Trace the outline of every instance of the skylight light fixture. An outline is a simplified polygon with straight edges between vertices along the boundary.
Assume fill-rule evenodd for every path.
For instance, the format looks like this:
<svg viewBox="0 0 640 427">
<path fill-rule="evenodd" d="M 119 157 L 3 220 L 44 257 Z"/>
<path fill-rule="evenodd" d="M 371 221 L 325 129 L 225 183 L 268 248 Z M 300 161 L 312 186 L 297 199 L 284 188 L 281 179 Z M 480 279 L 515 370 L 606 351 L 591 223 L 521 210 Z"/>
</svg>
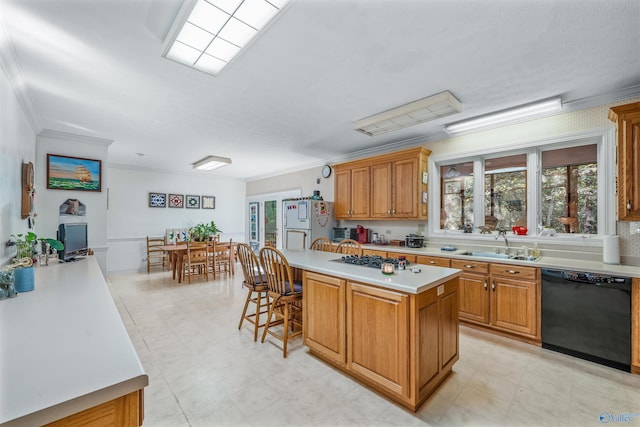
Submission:
<svg viewBox="0 0 640 427">
<path fill-rule="evenodd" d="M 354 130 L 370 136 L 373 136 L 400 129 L 433 120 L 453 114 L 458 113 L 462 111 L 462 105 L 450 92 L 446 91 L 430 96 L 378 114 L 365 118 L 359 120 L 354 123 Z"/>
<path fill-rule="evenodd" d="M 194 0 L 184 3 L 193 8 L 188 13 L 180 14 L 173 25 L 178 27 L 174 32 L 169 44 L 163 55 L 167 58 L 215 76 L 237 56 L 282 9 L 290 0 Z"/>
<path fill-rule="evenodd" d="M 200 160 L 199 160 L 192 164 L 194 169 L 203 170 L 214 170 L 232 163 L 231 159 L 223 157 L 213 156 L 208 156 Z"/>
<path fill-rule="evenodd" d="M 476 129 L 484 128 L 524 119 L 529 119 L 555 112 L 562 111 L 562 103 L 561 98 L 556 98 L 525 105 L 470 119 L 447 125 L 444 128 L 446 132 L 451 134 L 463 132 Z"/>
</svg>

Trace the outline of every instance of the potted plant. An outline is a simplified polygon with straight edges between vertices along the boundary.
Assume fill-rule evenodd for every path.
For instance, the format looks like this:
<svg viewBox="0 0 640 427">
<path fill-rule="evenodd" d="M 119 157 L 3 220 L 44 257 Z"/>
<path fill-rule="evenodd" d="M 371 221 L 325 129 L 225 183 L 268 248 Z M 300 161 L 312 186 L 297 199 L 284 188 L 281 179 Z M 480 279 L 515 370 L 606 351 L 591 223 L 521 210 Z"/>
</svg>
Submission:
<svg viewBox="0 0 640 427">
<path fill-rule="evenodd" d="M 36 234 L 30 231 L 26 235 L 20 234 L 10 236 L 15 239 L 15 243 L 17 248 L 16 258 L 12 267 L 15 279 L 15 289 L 19 292 L 26 292 L 34 289 L 34 277 L 33 266 L 35 249 L 35 245 L 40 241 L 43 253 L 47 254 L 49 247 L 55 250 L 63 250 L 64 244 L 56 239 L 46 238 L 38 238 Z"/>
<path fill-rule="evenodd" d="M 205 241 L 209 239 L 209 237 L 214 236 L 222 232 L 222 230 L 218 229 L 213 219 L 210 223 L 201 223 L 197 224 L 189 229 L 189 239 L 196 241 Z"/>
</svg>

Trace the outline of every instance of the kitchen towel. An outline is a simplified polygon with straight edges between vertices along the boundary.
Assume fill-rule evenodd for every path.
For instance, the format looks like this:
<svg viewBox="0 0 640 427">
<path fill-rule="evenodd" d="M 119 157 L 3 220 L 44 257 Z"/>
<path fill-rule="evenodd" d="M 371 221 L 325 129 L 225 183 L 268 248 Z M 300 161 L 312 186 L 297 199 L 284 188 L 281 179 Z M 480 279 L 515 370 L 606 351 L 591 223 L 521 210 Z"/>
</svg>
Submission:
<svg viewBox="0 0 640 427">
<path fill-rule="evenodd" d="M 619 236 L 615 235 L 605 235 L 603 239 L 603 262 L 606 264 L 613 264 L 617 265 L 620 264 Z"/>
</svg>

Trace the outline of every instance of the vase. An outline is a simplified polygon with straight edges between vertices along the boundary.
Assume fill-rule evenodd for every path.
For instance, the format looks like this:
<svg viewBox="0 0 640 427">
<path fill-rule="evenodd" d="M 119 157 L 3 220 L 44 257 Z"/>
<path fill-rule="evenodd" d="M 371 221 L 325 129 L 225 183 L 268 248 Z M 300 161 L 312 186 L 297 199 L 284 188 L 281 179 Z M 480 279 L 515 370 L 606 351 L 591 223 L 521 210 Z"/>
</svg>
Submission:
<svg viewBox="0 0 640 427">
<path fill-rule="evenodd" d="M 24 267 L 14 268 L 13 272 L 15 279 L 15 288 L 17 292 L 26 292 L 34 290 L 34 266 Z"/>
</svg>

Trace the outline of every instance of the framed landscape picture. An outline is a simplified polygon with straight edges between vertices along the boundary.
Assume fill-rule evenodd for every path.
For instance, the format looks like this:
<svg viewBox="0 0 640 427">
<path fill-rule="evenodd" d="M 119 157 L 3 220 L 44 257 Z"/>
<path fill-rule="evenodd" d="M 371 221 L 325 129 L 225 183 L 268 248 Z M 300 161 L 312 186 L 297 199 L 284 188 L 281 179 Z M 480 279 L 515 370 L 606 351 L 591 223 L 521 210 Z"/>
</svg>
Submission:
<svg viewBox="0 0 640 427">
<path fill-rule="evenodd" d="M 47 154 L 47 188 L 52 189 L 90 191 L 101 192 L 101 160 L 89 159 L 51 154 Z"/>
</svg>

